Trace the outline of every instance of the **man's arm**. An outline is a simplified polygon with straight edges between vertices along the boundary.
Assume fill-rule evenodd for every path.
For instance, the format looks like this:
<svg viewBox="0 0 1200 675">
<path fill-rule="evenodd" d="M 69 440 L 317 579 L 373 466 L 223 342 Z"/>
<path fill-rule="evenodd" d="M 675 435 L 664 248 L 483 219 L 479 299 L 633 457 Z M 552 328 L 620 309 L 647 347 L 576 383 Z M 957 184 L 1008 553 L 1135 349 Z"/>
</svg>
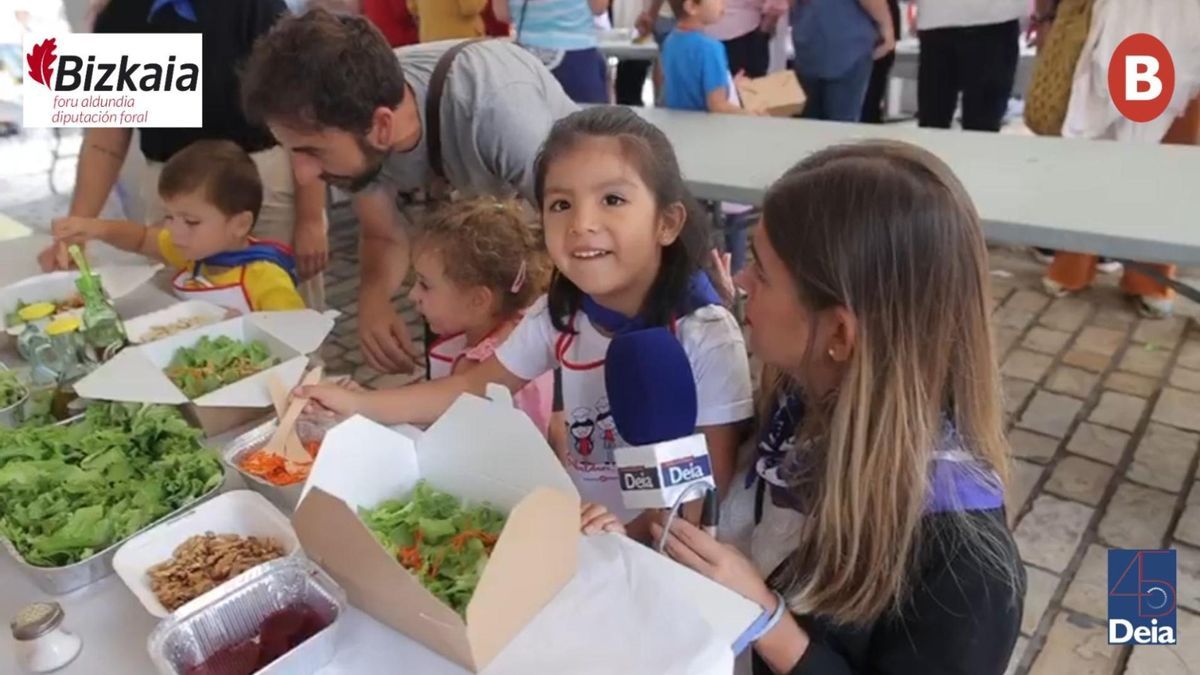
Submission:
<svg viewBox="0 0 1200 675">
<path fill-rule="evenodd" d="M 352 208 L 360 223 L 359 335 L 362 349 L 369 365 L 383 373 L 411 372 L 415 363 L 413 347 L 405 324 L 392 305 L 392 297 L 399 289 L 407 274 L 410 262 L 408 233 L 392 200 L 386 191 L 377 188 L 354 196 Z"/>
<path fill-rule="evenodd" d="M 292 244 L 294 248 L 297 265 L 297 272 L 303 281 L 320 274 L 327 267 L 329 256 L 328 233 L 328 225 L 325 212 L 326 198 L 325 184 L 321 181 L 315 180 L 307 184 L 296 183 L 294 192 L 295 206 L 295 219 Z"/>
<path fill-rule="evenodd" d="M 77 165 L 75 189 L 68 215 L 93 218 L 99 215 L 119 175 L 127 154 L 132 136 L 132 130 L 125 128 L 90 128 L 85 133 Z"/>
<path fill-rule="evenodd" d="M 601 15 L 607 12 L 609 5 L 609 0 L 589 0 L 589 6 L 593 14 L 597 16 Z"/>
</svg>

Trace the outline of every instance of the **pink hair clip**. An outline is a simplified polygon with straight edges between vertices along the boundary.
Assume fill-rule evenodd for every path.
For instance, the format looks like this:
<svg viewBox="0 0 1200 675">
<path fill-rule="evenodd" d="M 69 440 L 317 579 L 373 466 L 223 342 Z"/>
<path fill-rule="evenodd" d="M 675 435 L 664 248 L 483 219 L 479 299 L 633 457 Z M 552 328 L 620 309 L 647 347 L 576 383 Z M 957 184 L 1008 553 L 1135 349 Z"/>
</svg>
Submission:
<svg viewBox="0 0 1200 675">
<path fill-rule="evenodd" d="M 510 292 L 514 294 L 520 292 L 526 280 L 527 274 L 527 261 L 522 261 L 522 262 L 511 287 L 510 288 Z"/>
</svg>

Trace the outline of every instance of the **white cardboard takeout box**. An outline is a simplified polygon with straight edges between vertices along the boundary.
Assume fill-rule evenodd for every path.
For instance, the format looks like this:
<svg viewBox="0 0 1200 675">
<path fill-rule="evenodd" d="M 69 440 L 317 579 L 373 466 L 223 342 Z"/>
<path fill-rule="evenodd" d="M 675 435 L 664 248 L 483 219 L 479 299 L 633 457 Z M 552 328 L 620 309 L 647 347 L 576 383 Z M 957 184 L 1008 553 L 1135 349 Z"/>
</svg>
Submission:
<svg viewBox="0 0 1200 675">
<path fill-rule="evenodd" d="M 204 326 L 224 320 L 228 316 L 225 308 L 200 300 L 189 300 L 174 304 L 161 310 L 141 315 L 124 322 L 127 336 L 132 344 L 147 344 L 170 336 L 152 339 L 149 333 L 157 328 L 168 326 L 178 321 L 189 319 L 199 319 Z"/>
<path fill-rule="evenodd" d="M 218 496 L 144 532 L 122 545 L 113 558 L 114 570 L 133 594 L 154 617 L 163 618 L 172 613 L 159 601 L 152 588 L 148 572 L 152 567 L 171 559 L 176 548 L 191 537 L 211 532 L 217 535 L 235 534 L 244 537 L 272 538 L 283 547 L 285 557 L 300 553 L 300 545 L 288 519 L 263 496 L 250 490 L 235 490 Z M 198 599 L 194 599 L 178 608 L 186 613 Z"/>
<path fill-rule="evenodd" d="M 541 434 L 525 414 L 514 408 L 509 391 L 491 384 L 488 399 L 462 395 L 417 441 L 359 416 L 328 431 L 292 522 L 306 553 L 346 589 L 352 605 L 475 673 L 488 665 L 507 644 L 577 572 L 580 529 L 580 500 L 574 486 Z M 357 514 L 360 508 L 373 508 L 387 499 L 406 498 L 420 479 L 471 504 L 486 502 L 507 514 L 506 524 L 466 611 L 466 620 L 430 593 L 377 541 Z"/>
<path fill-rule="evenodd" d="M 149 344 L 126 349 L 75 384 L 75 390 L 81 397 L 102 400 L 180 405 L 211 437 L 267 414 L 272 404 L 268 384 L 271 377 L 277 377 L 287 385 L 298 383 L 308 363 L 308 354 L 316 351 L 333 327 L 333 318 L 311 310 L 254 313 L 218 323 L 197 327 Z M 224 336 L 243 341 L 260 340 L 279 361 L 277 365 L 192 400 L 176 387 L 164 372 L 179 348 L 194 346 L 203 335 L 212 338 Z"/>
</svg>

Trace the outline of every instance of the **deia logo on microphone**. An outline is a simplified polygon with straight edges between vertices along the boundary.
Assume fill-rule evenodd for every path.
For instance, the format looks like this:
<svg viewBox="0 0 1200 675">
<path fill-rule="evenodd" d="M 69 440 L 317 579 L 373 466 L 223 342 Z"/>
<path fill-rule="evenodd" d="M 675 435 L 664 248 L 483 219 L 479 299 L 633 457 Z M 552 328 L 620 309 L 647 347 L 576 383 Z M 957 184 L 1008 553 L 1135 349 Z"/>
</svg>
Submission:
<svg viewBox="0 0 1200 675">
<path fill-rule="evenodd" d="M 202 127 L 202 35 L 196 34 L 72 34 L 50 36 L 27 36 L 25 47 L 26 75 L 23 88 L 23 123 L 29 127 Z"/>
<path fill-rule="evenodd" d="M 1153 645 L 1176 644 L 1176 550 L 1127 550 L 1113 549 L 1108 551 L 1108 644 L 1122 644 Z"/>
<path fill-rule="evenodd" d="M 661 487 L 656 466 L 631 466 L 618 469 L 622 489 L 627 491 L 646 490 L 656 490 Z"/>
<path fill-rule="evenodd" d="M 706 478 L 712 475 L 710 460 L 707 454 L 680 458 L 665 462 L 662 466 L 664 481 L 664 487 L 669 487 Z"/>
</svg>

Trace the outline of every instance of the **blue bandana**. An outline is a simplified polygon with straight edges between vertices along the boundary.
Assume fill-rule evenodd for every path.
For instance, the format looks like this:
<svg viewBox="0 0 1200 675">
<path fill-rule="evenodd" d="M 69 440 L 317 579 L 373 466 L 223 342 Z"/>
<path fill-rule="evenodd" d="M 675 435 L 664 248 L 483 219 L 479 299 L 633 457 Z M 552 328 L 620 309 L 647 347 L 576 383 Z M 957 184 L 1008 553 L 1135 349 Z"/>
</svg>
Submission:
<svg viewBox="0 0 1200 675">
<path fill-rule="evenodd" d="M 803 401 L 796 392 L 781 394 L 758 438 L 754 470 L 747 475 L 745 486 L 749 487 L 759 480 L 764 480 L 773 504 L 801 512 L 808 510 L 801 493 L 806 492 L 794 486 L 816 477 L 805 475 L 812 467 L 806 467 L 803 460 L 804 451 L 795 449 L 795 431 L 804 413 Z M 954 427 L 947 422 L 930 464 L 930 491 L 926 505 L 926 513 L 962 512 L 1000 508 L 1004 503 L 1002 486 L 994 472 L 984 467 L 968 452 Z"/>
<path fill-rule="evenodd" d="M 154 0 L 147 16 L 148 24 L 160 10 L 168 6 L 172 8 L 179 17 L 192 22 L 197 22 L 197 18 L 191 0 Z"/>
<path fill-rule="evenodd" d="M 643 317 L 629 317 L 599 304 L 590 296 L 585 294 L 582 300 L 581 309 L 593 325 L 614 337 L 618 335 L 651 327 Z M 676 310 L 677 319 L 686 316 L 700 307 L 723 304 L 706 272 L 698 271 L 691 277 L 687 294 Z"/>
<path fill-rule="evenodd" d="M 254 262 L 268 262 L 276 265 L 288 273 L 294 283 L 300 283 L 295 268 L 295 260 L 289 249 L 278 243 L 263 241 L 255 241 L 244 249 L 219 253 L 197 262 L 193 273 L 198 274 L 201 264 L 212 266 L 229 268 L 242 267 Z"/>
</svg>

